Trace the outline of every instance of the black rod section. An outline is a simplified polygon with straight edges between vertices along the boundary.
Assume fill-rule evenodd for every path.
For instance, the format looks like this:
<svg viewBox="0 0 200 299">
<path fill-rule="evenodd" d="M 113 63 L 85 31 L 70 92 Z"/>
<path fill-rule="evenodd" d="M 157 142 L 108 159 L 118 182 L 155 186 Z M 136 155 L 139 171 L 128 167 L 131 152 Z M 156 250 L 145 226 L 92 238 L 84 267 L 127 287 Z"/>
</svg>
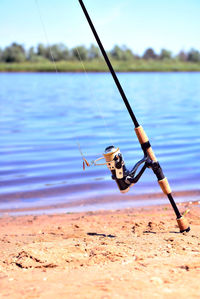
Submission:
<svg viewBox="0 0 200 299">
<path fill-rule="evenodd" d="M 139 124 L 134 114 L 126 96 L 118 79 L 114 70 L 108 57 L 104 48 L 98 35 L 94 26 L 88 13 L 82 0 L 79 0 L 79 2 L 81 6 L 87 20 L 92 31 L 103 56 L 109 69 L 112 76 L 118 89 L 121 96 L 125 104 L 131 118 L 135 126 L 135 127 L 139 127 Z"/>
<path fill-rule="evenodd" d="M 177 219 L 181 218 L 181 215 L 173 198 L 171 193 L 167 195 L 170 202 L 172 206 L 177 217 Z"/>
</svg>

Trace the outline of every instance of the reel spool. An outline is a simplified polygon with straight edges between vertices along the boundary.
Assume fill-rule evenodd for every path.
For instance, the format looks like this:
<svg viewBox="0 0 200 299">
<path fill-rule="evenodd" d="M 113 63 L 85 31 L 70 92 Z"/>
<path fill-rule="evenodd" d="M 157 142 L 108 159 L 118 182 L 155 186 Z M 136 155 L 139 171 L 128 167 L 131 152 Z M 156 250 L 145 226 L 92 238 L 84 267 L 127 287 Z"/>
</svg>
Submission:
<svg viewBox="0 0 200 299">
<path fill-rule="evenodd" d="M 124 160 L 119 148 L 115 148 L 114 146 L 110 146 L 105 149 L 104 154 L 103 154 L 108 168 L 111 172 L 112 173 L 112 177 L 116 182 L 118 186 L 121 193 L 125 193 L 129 191 L 130 187 L 137 183 L 140 178 L 145 170 L 148 166 L 148 159 L 149 158 L 145 157 L 135 164 L 135 165 L 130 172 L 127 168 L 126 168 Z M 139 167 L 139 166 L 144 163 L 142 169 L 138 172 L 137 176 L 136 173 Z"/>
<path fill-rule="evenodd" d="M 110 146 L 106 148 L 103 154 L 106 161 L 106 164 L 109 170 L 111 171 L 112 175 L 112 180 L 113 178 L 116 182 L 118 186 L 120 191 L 123 193 L 125 193 L 129 191 L 130 184 L 127 184 L 126 180 L 126 176 L 127 170 L 121 153 L 119 149 L 120 148 L 115 148 L 114 146 Z"/>
</svg>

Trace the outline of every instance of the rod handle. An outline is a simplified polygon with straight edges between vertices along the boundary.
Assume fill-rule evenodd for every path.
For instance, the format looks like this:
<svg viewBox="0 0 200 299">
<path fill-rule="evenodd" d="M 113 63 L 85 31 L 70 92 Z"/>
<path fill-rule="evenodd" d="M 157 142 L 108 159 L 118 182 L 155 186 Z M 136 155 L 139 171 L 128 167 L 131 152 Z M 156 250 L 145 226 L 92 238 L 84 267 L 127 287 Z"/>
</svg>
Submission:
<svg viewBox="0 0 200 299">
<path fill-rule="evenodd" d="M 168 195 L 169 194 L 172 192 L 168 181 L 166 177 L 163 179 L 158 181 L 159 184 L 164 194 Z"/>
<path fill-rule="evenodd" d="M 184 216 L 185 215 L 181 215 L 175 203 L 171 194 L 172 192 L 169 183 L 167 179 L 164 175 L 161 168 L 160 167 L 160 172 L 155 170 L 154 171 L 158 179 L 158 182 L 163 192 L 163 193 L 167 195 L 178 218 L 176 219 L 181 233 L 184 232 L 188 232 L 190 231 L 190 227 L 187 220 Z M 153 162 L 157 162 L 157 159 L 153 151 L 149 142 L 149 140 L 142 126 L 139 126 L 135 128 L 135 130 L 136 134 L 139 141 L 143 150 L 148 156 L 151 160 Z M 181 216 L 179 218 L 178 214 L 179 215 Z"/>
<path fill-rule="evenodd" d="M 155 155 L 149 142 L 148 136 L 146 134 L 142 126 L 138 126 L 140 127 L 135 128 L 135 131 L 138 139 L 142 147 L 145 145 L 143 144 L 147 144 L 148 146 L 146 149 L 146 151 L 149 157 L 153 162 L 157 162 L 157 159 Z M 168 195 L 169 194 L 172 192 L 168 181 L 167 179 L 163 174 L 161 179 L 158 178 L 158 182 L 164 194 Z"/>
<path fill-rule="evenodd" d="M 141 125 L 135 128 L 135 132 L 139 141 L 141 145 L 148 143 L 149 141 L 148 137 L 145 132 L 142 126 Z M 149 146 L 146 150 L 147 153 L 149 157 L 153 162 L 157 162 L 157 159 L 153 151 L 151 146 Z"/>
</svg>

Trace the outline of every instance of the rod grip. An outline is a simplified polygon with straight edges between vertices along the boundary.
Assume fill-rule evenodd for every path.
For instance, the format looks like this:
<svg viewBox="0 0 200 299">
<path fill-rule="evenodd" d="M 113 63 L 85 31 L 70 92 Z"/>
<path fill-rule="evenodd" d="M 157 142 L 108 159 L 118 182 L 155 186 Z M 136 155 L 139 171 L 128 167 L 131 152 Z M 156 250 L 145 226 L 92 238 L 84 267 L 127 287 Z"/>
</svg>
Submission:
<svg viewBox="0 0 200 299">
<path fill-rule="evenodd" d="M 149 158 L 150 158 L 152 162 L 157 162 L 157 159 L 153 151 L 149 142 L 149 140 L 142 126 L 135 127 L 135 131 L 138 139 L 145 154 L 147 154 Z M 160 166 L 158 162 L 157 164 L 158 168 L 152 168 L 157 177 L 158 181 L 159 184 L 164 194 L 165 194 L 169 197 L 170 196 L 172 192 L 169 183 L 167 179 L 164 175 Z M 173 197 L 170 201 L 175 212 L 178 218 L 176 219 L 180 230 L 180 232 L 188 232 L 190 231 L 190 227 L 187 220 L 184 216 L 181 216 L 181 215 L 173 199 Z M 179 214 L 181 217 L 178 216 Z"/>
<path fill-rule="evenodd" d="M 158 181 L 159 184 L 164 194 L 168 195 L 169 194 L 172 192 L 168 181 L 166 177 L 163 179 Z"/>
<path fill-rule="evenodd" d="M 149 141 L 148 137 L 145 132 L 142 126 L 141 125 L 135 128 L 135 132 L 139 141 L 141 145 L 147 143 Z M 153 151 L 151 146 L 147 148 L 146 151 L 149 157 L 152 161 L 157 162 L 157 159 Z"/>
<path fill-rule="evenodd" d="M 135 131 L 138 139 L 141 145 L 142 145 L 149 142 L 149 140 L 142 126 L 138 126 L 140 127 L 135 128 Z M 158 182 L 164 194 L 168 195 L 169 194 L 172 192 L 170 186 L 166 177 L 162 178 L 164 179 L 158 180 Z M 147 153 L 149 157 L 153 162 L 157 162 L 157 159 L 153 151 L 151 146 L 149 146 L 146 150 Z"/>
<path fill-rule="evenodd" d="M 136 134 L 138 139 L 140 143 L 141 144 L 142 144 L 149 141 L 149 140 L 142 126 L 141 125 L 136 128 L 135 129 Z"/>
</svg>

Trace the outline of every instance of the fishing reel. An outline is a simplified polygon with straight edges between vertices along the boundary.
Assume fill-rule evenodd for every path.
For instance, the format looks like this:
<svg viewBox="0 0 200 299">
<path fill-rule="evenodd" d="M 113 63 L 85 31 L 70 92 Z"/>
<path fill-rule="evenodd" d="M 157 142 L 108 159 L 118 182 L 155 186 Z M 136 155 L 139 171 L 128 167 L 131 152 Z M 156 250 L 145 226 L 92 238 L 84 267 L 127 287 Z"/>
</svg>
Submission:
<svg viewBox="0 0 200 299">
<path fill-rule="evenodd" d="M 119 149 L 112 145 L 113 146 L 108 146 L 105 150 L 103 154 L 103 157 L 99 158 L 94 161 L 91 162 L 91 165 L 83 156 L 83 169 L 85 169 L 85 164 L 88 166 L 92 165 L 92 164 L 96 166 L 101 165 L 107 165 L 108 169 L 110 170 L 112 175 L 112 179 L 115 180 L 118 186 L 121 193 L 125 193 L 129 191 L 130 187 L 137 183 L 140 178 L 144 172 L 146 168 L 151 166 L 151 160 L 146 156 L 135 164 L 131 171 L 127 169 L 124 162 L 123 157 Z M 105 163 L 103 163 L 99 164 L 98 162 L 103 159 L 105 159 Z M 139 167 L 143 164 L 144 164 L 140 170 L 138 171 Z"/>
<path fill-rule="evenodd" d="M 129 170 L 126 168 L 124 160 L 119 148 L 115 148 L 114 146 L 110 146 L 105 149 L 105 150 L 103 154 L 106 161 L 106 164 L 109 170 L 111 171 L 112 175 L 112 179 L 115 180 L 118 186 L 121 193 L 125 193 L 129 191 L 130 187 L 137 183 L 140 178 L 145 170 L 148 166 L 147 159 L 149 158 L 145 157 L 136 163 L 132 170 Z M 137 175 L 136 175 L 138 168 L 143 164 L 144 164 L 140 171 L 139 171 Z"/>
</svg>

